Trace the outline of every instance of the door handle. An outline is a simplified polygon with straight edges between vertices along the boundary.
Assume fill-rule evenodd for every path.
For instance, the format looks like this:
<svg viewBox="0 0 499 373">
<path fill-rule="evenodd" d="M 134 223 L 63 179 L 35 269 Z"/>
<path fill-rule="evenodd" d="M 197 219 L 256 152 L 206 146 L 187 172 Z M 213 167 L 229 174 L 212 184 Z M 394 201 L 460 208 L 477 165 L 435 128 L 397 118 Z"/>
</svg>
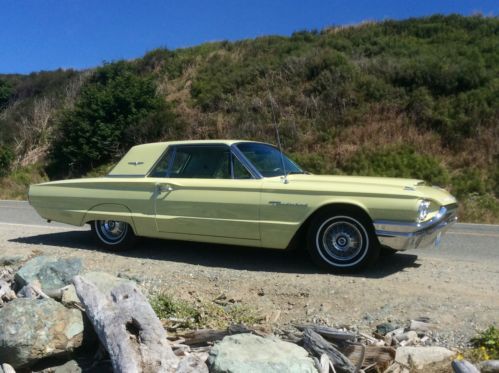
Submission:
<svg viewBox="0 0 499 373">
<path fill-rule="evenodd" d="M 157 191 L 160 193 L 164 193 L 173 191 L 174 189 L 171 185 L 167 184 L 157 184 Z"/>
</svg>

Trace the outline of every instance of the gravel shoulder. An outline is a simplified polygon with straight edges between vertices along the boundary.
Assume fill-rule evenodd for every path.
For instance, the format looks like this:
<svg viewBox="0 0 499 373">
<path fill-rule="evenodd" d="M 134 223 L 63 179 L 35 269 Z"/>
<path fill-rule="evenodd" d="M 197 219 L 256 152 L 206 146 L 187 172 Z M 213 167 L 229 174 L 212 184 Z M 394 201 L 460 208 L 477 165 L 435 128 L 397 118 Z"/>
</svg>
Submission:
<svg viewBox="0 0 499 373">
<path fill-rule="evenodd" d="M 313 321 L 334 325 L 353 325 L 368 333 L 378 324 L 388 320 L 404 323 L 408 320 L 424 316 L 429 317 L 441 328 L 434 342 L 451 347 L 460 347 L 479 330 L 498 322 L 499 308 L 499 263 L 496 233 L 487 230 L 466 235 L 466 229 L 449 233 L 440 252 L 431 249 L 402 253 L 382 258 L 376 267 L 357 275 L 336 275 L 320 272 L 312 265 L 304 253 L 254 249 L 237 247 L 144 239 L 133 250 L 118 254 L 102 251 L 96 247 L 88 230 L 61 226 L 47 226 L 0 223 L 0 255 L 41 254 L 63 257 L 77 256 L 82 259 L 87 269 L 105 271 L 113 274 L 138 280 L 146 293 L 167 292 L 189 301 L 214 299 L 221 295 L 256 309 L 264 316 L 280 313 L 276 326 L 283 328 L 286 324 Z M 475 240 L 484 240 L 486 255 L 474 254 Z M 460 245 L 469 245 L 465 255 L 451 249 Z"/>
</svg>

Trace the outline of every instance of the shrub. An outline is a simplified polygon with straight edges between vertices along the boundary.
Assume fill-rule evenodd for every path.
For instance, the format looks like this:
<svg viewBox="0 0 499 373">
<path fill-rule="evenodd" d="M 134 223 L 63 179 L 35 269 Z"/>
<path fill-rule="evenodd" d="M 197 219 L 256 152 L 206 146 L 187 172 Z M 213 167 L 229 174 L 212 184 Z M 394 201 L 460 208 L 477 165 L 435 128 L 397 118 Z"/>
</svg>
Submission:
<svg viewBox="0 0 499 373">
<path fill-rule="evenodd" d="M 173 128 L 177 128 L 178 124 L 170 106 L 160 97 L 156 95 L 155 86 L 150 78 L 140 76 L 134 73 L 130 65 L 122 62 L 107 65 L 97 70 L 88 83 L 82 89 L 80 96 L 73 109 L 63 113 L 59 122 L 59 136 L 54 142 L 51 152 L 52 163 L 50 169 L 52 175 L 57 174 L 81 175 L 93 168 L 109 162 L 121 156 L 132 146 L 138 143 L 159 140 Z"/>
<path fill-rule="evenodd" d="M 399 177 L 418 178 L 439 185 L 446 185 L 449 180 L 448 173 L 436 158 L 426 154 L 420 154 L 410 147 L 402 147 L 390 147 L 380 150 L 369 151 L 361 150 L 354 155 L 343 167 L 346 172 L 359 175 L 376 176 Z"/>
<path fill-rule="evenodd" d="M 11 149 L 5 146 L 0 145 L 0 177 L 2 177 L 8 174 L 11 166 L 11 164 L 14 158 L 14 154 Z"/>
</svg>

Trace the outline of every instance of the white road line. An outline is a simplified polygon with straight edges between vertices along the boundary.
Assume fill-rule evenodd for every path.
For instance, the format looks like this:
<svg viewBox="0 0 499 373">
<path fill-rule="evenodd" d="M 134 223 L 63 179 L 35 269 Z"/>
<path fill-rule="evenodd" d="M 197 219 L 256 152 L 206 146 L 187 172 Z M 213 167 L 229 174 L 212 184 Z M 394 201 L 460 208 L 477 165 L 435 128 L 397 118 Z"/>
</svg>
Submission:
<svg viewBox="0 0 499 373">
<path fill-rule="evenodd" d="M 31 228 L 39 228 L 53 230 L 65 230 L 69 231 L 80 230 L 86 230 L 80 227 L 70 227 L 50 226 L 40 225 L 28 224 L 12 223 L 0 222 L 0 227 L 1 225 L 10 226 L 24 227 Z"/>
</svg>

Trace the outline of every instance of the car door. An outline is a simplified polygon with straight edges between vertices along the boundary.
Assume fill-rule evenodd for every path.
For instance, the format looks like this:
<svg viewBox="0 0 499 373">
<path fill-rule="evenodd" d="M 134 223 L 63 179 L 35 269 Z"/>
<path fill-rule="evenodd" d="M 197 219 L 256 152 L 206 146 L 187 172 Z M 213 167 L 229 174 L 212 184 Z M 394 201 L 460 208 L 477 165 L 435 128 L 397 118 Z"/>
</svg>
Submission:
<svg viewBox="0 0 499 373">
<path fill-rule="evenodd" d="M 155 196 L 155 215 L 157 231 L 167 234 L 175 234 L 233 238 L 249 240 L 260 240 L 259 221 L 259 211 L 261 180 L 254 178 L 231 151 L 230 146 L 223 144 L 206 145 L 183 145 L 175 146 L 168 159 L 159 163 L 168 164 L 168 171 L 166 177 L 158 181 Z"/>
</svg>

